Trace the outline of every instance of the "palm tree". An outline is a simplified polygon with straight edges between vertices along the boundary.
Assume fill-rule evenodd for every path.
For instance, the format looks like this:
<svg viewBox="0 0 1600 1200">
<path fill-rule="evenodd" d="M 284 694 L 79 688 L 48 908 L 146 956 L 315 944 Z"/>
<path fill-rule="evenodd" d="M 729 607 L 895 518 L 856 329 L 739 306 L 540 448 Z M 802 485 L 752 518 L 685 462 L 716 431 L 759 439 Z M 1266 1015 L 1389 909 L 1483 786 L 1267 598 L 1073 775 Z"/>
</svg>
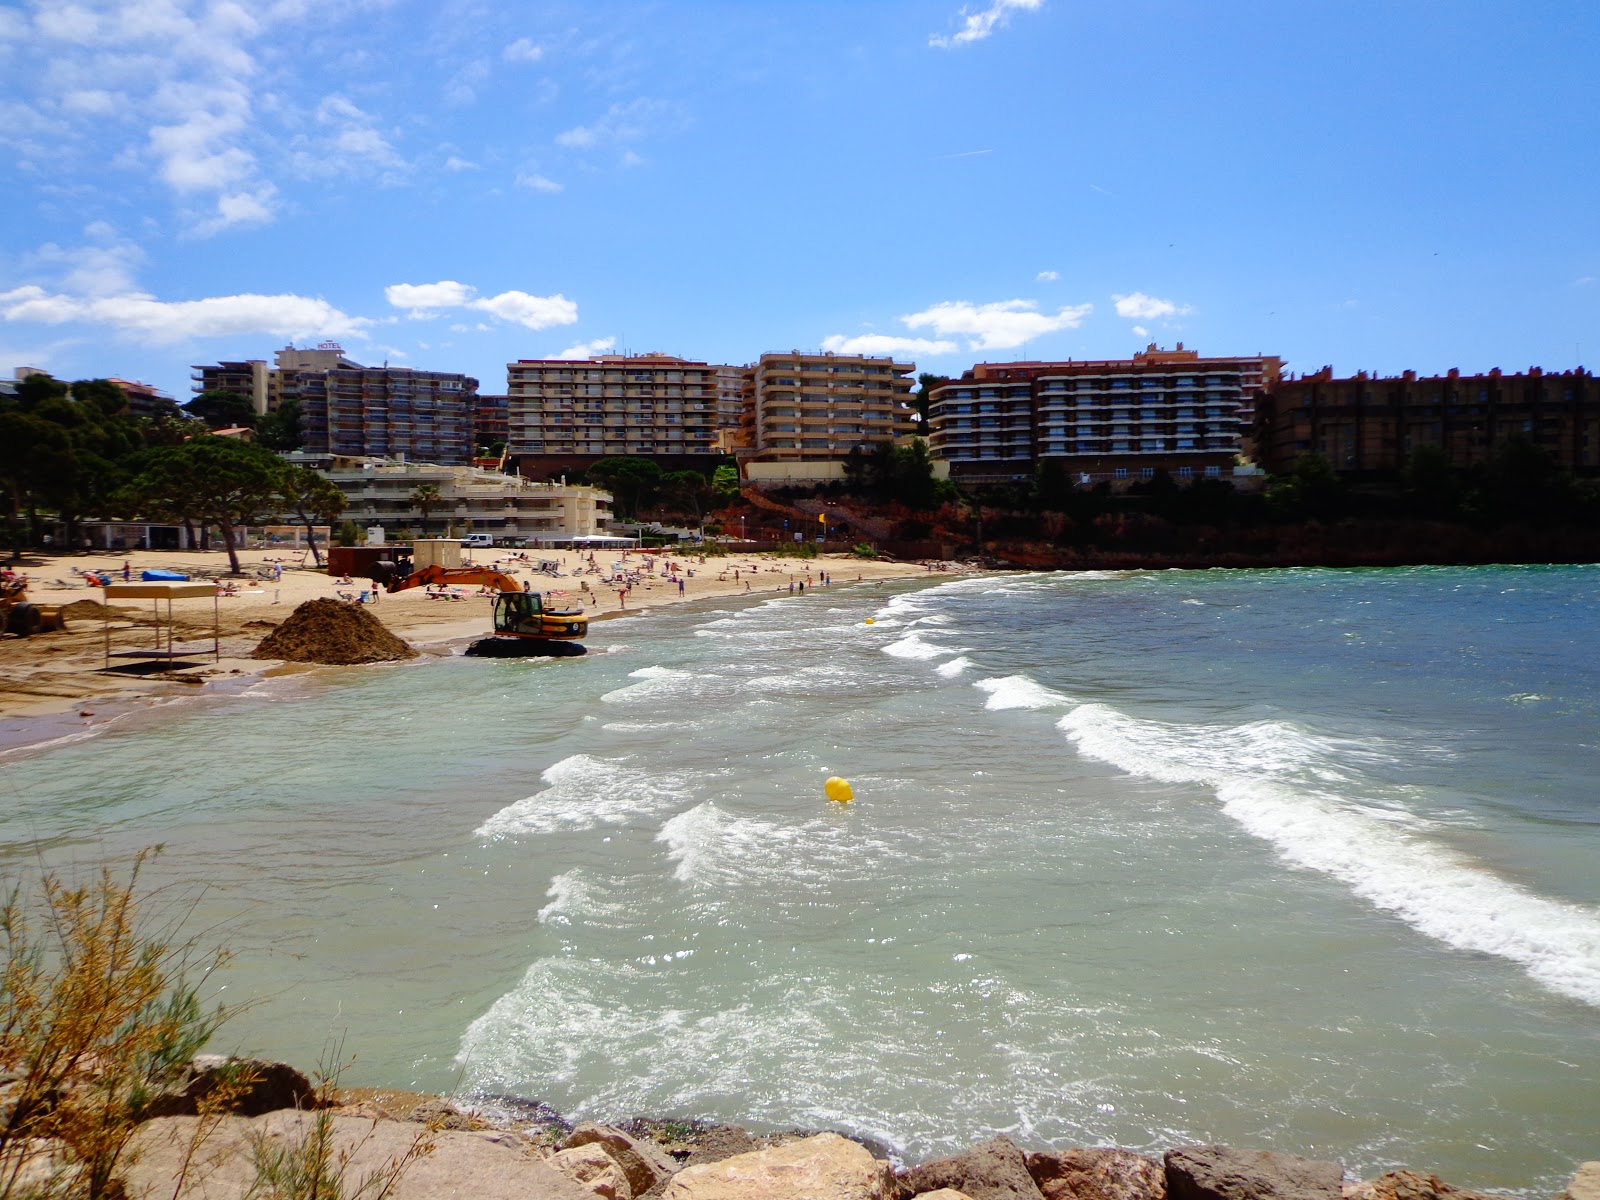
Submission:
<svg viewBox="0 0 1600 1200">
<path fill-rule="evenodd" d="M 438 484 L 426 483 L 418 486 L 410 495 L 410 503 L 421 511 L 421 522 L 423 535 L 426 536 L 426 524 L 430 513 L 444 502 Z"/>
</svg>

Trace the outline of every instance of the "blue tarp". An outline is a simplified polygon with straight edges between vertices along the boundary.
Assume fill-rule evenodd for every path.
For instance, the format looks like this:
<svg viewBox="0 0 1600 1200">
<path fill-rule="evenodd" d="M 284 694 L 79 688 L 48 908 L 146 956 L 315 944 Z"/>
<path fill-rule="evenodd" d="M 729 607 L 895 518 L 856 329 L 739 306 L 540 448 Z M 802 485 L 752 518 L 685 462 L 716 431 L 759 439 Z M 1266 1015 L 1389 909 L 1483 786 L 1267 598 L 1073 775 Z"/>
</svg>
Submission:
<svg viewBox="0 0 1600 1200">
<path fill-rule="evenodd" d="M 148 569 L 141 572 L 141 580 L 146 581 L 187 581 L 190 577 L 186 574 L 171 571 L 155 569 Z"/>
</svg>

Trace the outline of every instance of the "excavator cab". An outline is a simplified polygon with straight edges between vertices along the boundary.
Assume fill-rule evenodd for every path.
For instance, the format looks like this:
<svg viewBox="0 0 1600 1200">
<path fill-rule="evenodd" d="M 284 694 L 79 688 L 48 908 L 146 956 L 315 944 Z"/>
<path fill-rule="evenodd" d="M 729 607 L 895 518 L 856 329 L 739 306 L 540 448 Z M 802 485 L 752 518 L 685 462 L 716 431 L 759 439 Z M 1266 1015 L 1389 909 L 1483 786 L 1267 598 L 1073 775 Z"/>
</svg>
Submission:
<svg viewBox="0 0 1600 1200">
<path fill-rule="evenodd" d="M 494 601 L 493 625 L 495 634 L 538 637 L 544 634 L 541 597 L 538 593 L 526 592 L 509 592 L 499 594 Z"/>
</svg>

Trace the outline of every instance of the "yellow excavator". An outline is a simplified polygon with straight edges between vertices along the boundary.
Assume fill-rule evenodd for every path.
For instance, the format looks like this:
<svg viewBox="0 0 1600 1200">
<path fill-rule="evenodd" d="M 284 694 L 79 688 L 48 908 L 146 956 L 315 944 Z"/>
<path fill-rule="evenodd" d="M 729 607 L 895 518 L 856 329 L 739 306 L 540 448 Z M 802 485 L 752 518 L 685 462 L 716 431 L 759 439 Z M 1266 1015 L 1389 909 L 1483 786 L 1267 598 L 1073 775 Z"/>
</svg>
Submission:
<svg viewBox="0 0 1600 1200">
<path fill-rule="evenodd" d="M 497 589 L 493 613 L 493 637 L 471 644 L 466 654 L 481 657 L 515 657 L 537 655 L 576 655 L 586 652 L 579 643 L 587 635 L 588 623 L 581 609 L 558 609 L 546 607 L 539 592 L 525 591 L 517 581 L 503 572 L 485 567 L 446 567 L 433 564 L 389 583 L 387 590 L 392 593 L 422 586 L 485 586 Z"/>
<path fill-rule="evenodd" d="M 0 632 L 7 632 L 22 636 L 29 636 L 35 633 L 63 630 L 67 627 L 61 606 L 54 605 L 39 605 L 28 601 L 26 579 L 0 580 Z"/>
</svg>

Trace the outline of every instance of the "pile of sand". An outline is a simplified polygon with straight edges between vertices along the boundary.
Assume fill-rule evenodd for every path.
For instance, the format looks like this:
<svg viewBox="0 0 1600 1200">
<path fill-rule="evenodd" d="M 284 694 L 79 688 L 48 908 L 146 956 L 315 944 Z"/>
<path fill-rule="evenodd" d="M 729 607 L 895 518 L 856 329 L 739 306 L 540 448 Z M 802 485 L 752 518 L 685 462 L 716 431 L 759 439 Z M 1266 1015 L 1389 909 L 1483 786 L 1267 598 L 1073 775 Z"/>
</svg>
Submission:
<svg viewBox="0 0 1600 1200">
<path fill-rule="evenodd" d="M 308 663 L 342 665 L 390 661 L 415 657 L 418 653 L 388 629 L 362 605 L 321 597 L 304 602 L 253 650 L 250 657 Z"/>
</svg>

